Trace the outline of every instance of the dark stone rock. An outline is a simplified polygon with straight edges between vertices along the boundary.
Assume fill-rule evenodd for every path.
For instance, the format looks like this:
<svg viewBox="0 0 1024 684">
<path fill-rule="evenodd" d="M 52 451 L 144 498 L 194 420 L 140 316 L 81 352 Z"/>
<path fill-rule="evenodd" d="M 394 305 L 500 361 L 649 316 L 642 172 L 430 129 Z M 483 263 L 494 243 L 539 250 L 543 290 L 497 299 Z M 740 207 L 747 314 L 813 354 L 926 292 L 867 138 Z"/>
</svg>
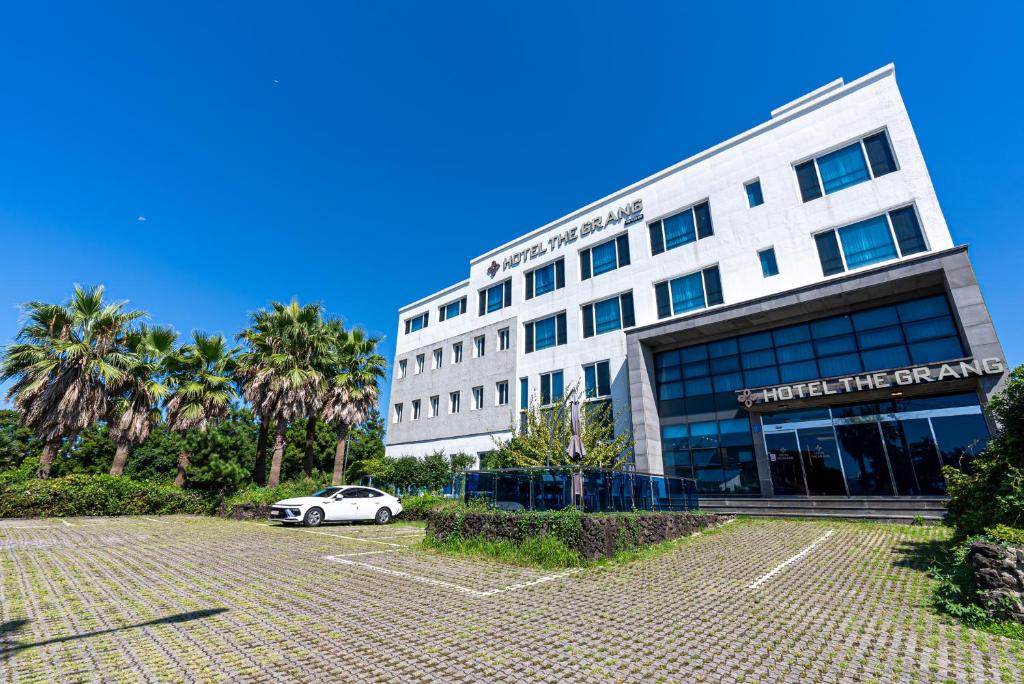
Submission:
<svg viewBox="0 0 1024 684">
<path fill-rule="evenodd" d="M 223 505 L 218 509 L 218 516 L 236 520 L 258 520 L 269 518 L 270 504 L 264 504 L 244 503 L 242 504 L 235 504 L 231 506 Z"/>
<path fill-rule="evenodd" d="M 991 617 L 1013 620 L 1024 623 L 1024 553 L 1019 549 L 1003 547 L 997 544 L 986 542 L 973 542 L 968 555 L 975 582 L 978 588 L 982 603 Z"/>
</svg>

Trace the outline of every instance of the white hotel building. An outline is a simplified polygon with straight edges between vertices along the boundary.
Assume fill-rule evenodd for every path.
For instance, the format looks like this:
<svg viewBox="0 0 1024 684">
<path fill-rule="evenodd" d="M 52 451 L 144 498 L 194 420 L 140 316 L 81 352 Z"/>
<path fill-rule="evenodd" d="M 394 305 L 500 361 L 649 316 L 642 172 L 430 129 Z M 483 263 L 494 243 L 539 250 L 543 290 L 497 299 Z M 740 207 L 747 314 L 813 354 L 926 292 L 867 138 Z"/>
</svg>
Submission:
<svg viewBox="0 0 1024 684">
<path fill-rule="evenodd" d="M 1004 359 L 966 252 L 952 239 L 896 82 L 892 64 L 847 84 L 840 79 L 775 110 L 767 122 L 470 260 L 468 278 L 400 309 L 388 420 L 388 455 L 422 455 L 439 450 L 483 455 L 509 434 L 519 410 L 530 402 L 548 403 L 576 383 L 592 397 L 612 400 L 618 429 L 633 433 L 636 470 L 696 478 L 703 496 L 939 496 L 945 491 L 940 465 L 963 462 L 987 440 L 988 426 L 980 408 L 1002 381 Z"/>
</svg>

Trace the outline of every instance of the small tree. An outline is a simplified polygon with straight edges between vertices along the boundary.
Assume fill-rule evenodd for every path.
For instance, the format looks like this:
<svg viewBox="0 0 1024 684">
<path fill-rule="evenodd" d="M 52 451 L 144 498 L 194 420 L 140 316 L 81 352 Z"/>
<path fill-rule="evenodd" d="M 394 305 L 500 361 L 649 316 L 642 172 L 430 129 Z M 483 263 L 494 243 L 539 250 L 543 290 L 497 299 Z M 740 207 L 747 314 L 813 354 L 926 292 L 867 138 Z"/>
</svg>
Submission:
<svg viewBox="0 0 1024 684">
<path fill-rule="evenodd" d="M 947 466 L 944 471 L 951 497 L 949 504 L 950 517 L 959 537 L 982 533 L 988 528 L 1000 524 L 1016 527 L 1024 526 L 1024 364 L 1011 371 L 1003 392 L 990 399 L 987 409 L 997 424 L 997 429 L 984 450 L 971 464 L 971 474 L 966 474 L 955 468 Z"/>
<path fill-rule="evenodd" d="M 488 460 L 489 467 L 534 467 L 547 465 L 549 456 L 551 466 L 569 465 L 567 450 L 571 435 L 569 397 L 573 394 L 572 389 L 551 406 L 542 407 L 532 402 L 525 414 L 525 424 L 511 426 L 513 436 L 507 440 L 496 440 L 497 451 Z M 609 401 L 582 402 L 580 407 L 582 438 L 586 453 L 582 463 L 582 467 L 618 469 L 628 460 L 633 444 L 632 438 L 626 433 L 614 434 L 615 417 Z"/>
<path fill-rule="evenodd" d="M 433 453 L 423 458 L 419 467 L 420 475 L 416 484 L 425 487 L 434 492 L 442 490 L 445 485 L 450 483 L 451 477 L 451 467 L 449 459 L 442 450 Z"/>
</svg>

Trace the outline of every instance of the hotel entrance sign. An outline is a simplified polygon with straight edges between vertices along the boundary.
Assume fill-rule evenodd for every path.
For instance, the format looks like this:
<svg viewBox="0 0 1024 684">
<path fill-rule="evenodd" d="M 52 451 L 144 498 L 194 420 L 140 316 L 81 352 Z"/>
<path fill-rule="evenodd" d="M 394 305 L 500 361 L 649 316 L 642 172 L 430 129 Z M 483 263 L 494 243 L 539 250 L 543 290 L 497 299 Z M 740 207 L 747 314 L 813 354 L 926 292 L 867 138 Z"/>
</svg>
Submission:
<svg viewBox="0 0 1024 684">
<path fill-rule="evenodd" d="M 989 358 L 912 367 L 790 384 L 777 385 L 754 389 L 744 389 L 737 392 L 737 400 L 748 408 L 761 404 L 770 404 L 776 402 L 844 394 L 862 391 L 962 379 L 973 376 L 996 375 L 1004 373 L 1005 364 L 999 358 Z"/>
</svg>

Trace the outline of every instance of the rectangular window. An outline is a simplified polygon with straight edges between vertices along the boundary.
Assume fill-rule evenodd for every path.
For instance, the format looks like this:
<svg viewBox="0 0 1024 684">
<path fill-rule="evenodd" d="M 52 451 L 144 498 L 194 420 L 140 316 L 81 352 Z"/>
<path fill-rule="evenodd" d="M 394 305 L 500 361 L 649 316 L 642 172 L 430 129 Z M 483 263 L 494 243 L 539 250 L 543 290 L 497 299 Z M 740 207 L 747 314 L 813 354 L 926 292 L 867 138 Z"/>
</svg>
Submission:
<svg viewBox="0 0 1024 684">
<path fill-rule="evenodd" d="M 412 400 L 412 420 L 419 420 L 421 416 L 421 405 L 420 400 Z"/>
<path fill-rule="evenodd" d="M 615 297 L 582 306 L 583 330 L 584 338 L 592 337 L 596 334 L 632 327 L 635 325 L 635 320 L 632 291 Z"/>
<path fill-rule="evenodd" d="M 450 393 L 449 398 L 449 413 L 455 414 L 460 412 L 461 404 L 461 394 L 458 390 Z"/>
<path fill-rule="evenodd" d="M 458 342 L 453 344 L 452 349 L 452 363 L 455 364 L 461 363 L 463 359 L 463 342 Z"/>
<path fill-rule="evenodd" d="M 449 319 L 466 313 L 466 297 L 462 298 L 439 308 L 439 321 L 442 322 Z"/>
<path fill-rule="evenodd" d="M 763 277 L 767 278 L 778 274 L 779 272 L 774 248 L 768 248 L 758 252 L 758 256 L 761 264 Z"/>
<path fill-rule="evenodd" d="M 567 344 L 567 328 L 565 311 L 553 316 L 524 324 L 525 346 L 525 352 L 530 353 L 534 351 Z"/>
<path fill-rule="evenodd" d="M 525 273 L 525 300 L 565 287 L 565 281 L 564 258 Z"/>
<path fill-rule="evenodd" d="M 713 226 L 708 201 L 704 201 L 672 216 L 654 222 L 648 225 L 651 239 L 652 255 L 656 255 L 675 248 L 713 235 Z"/>
<path fill-rule="evenodd" d="M 507 405 L 509 402 L 509 388 L 508 381 L 500 381 L 496 383 L 496 405 L 501 406 Z"/>
<path fill-rule="evenodd" d="M 697 272 L 655 285 L 656 302 L 659 318 L 665 318 L 671 315 L 679 315 L 685 312 L 720 304 L 724 301 L 718 266 L 712 266 Z"/>
<path fill-rule="evenodd" d="M 886 131 L 881 131 L 844 147 L 801 163 L 794 166 L 802 198 L 806 202 L 851 186 L 870 180 L 897 170 L 896 161 Z"/>
<path fill-rule="evenodd" d="M 498 347 L 499 351 L 509 350 L 510 345 L 510 332 L 509 328 L 503 328 L 498 330 Z"/>
<path fill-rule="evenodd" d="M 402 379 L 406 377 L 407 371 L 407 359 L 401 359 L 398 363 L 398 374 L 397 372 L 398 379 Z"/>
<path fill-rule="evenodd" d="M 439 348 L 434 350 L 432 356 L 433 357 L 432 364 L 432 369 L 437 369 L 442 366 L 443 354 L 443 350 Z"/>
<path fill-rule="evenodd" d="M 925 251 L 927 247 L 914 208 L 910 206 L 891 211 L 886 214 L 814 235 L 824 276 L 829 276 L 849 270 Z"/>
<path fill-rule="evenodd" d="M 749 207 L 752 208 L 759 206 L 764 203 L 760 180 L 758 179 L 746 183 L 745 188 Z"/>
<path fill-rule="evenodd" d="M 589 398 L 610 396 L 611 392 L 610 383 L 610 370 L 608 361 L 603 361 L 584 366 L 585 396 Z"/>
<path fill-rule="evenodd" d="M 429 403 L 428 417 L 431 418 L 437 417 L 439 412 L 439 395 L 430 396 Z"/>
<path fill-rule="evenodd" d="M 471 410 L 479 410 L 483 408 L 483 386 L 478 386 L 473 388 L 472 389 L 472 405 Z"/>
<path fill-rule="evenodd" d="M 481 335 L 474 338 L 474 358 L 482 358 L 485 354 L 485 336 Z"/>
<path fill-rule="evenodd" d="M 403 415 L 403 408 L 404 408 L 402 403 L 396 403 L 394 406 L 394 423 L 401 423 Z"/>
<path fill-rule="evenodd" d="M 548 406 L 558 401 L 562 398 L 564 391 L 562 370 L 540 375 L 540 402 L 542 406 Z"/>
<path fill-rule="evenodd" d="M 420 354 L 416 356 L 415 363 L 415 374 L 420 374 L 424 371 L 425 359 L 425 354 Z"/>
<path fill-rule="evenodd" d="M 422 329 L 428 327 L 429 312 L 425 312 L 421 314 L 405 320 L 405 333 L 408 334 Z"/>
<path fill-rule="evenodd" d="M 480 316 L 511 306 L 512 301 L 511 288 L 511 278 L 479 291 L 479 308 L 478 312 Z"/>
<path fill-rule="evenodd" d="M 628 233 L 626 233 L 580 252 L 581 280 L 585 280 L 630 264 L 630 254 L 628 240 Z"/>
<path fill-rule="evenodd" d="M 520 380 L 520 410 L 526 410 L 529 406 L 529 386 L 527 377 L 522 377 Z"/>
</svg>

